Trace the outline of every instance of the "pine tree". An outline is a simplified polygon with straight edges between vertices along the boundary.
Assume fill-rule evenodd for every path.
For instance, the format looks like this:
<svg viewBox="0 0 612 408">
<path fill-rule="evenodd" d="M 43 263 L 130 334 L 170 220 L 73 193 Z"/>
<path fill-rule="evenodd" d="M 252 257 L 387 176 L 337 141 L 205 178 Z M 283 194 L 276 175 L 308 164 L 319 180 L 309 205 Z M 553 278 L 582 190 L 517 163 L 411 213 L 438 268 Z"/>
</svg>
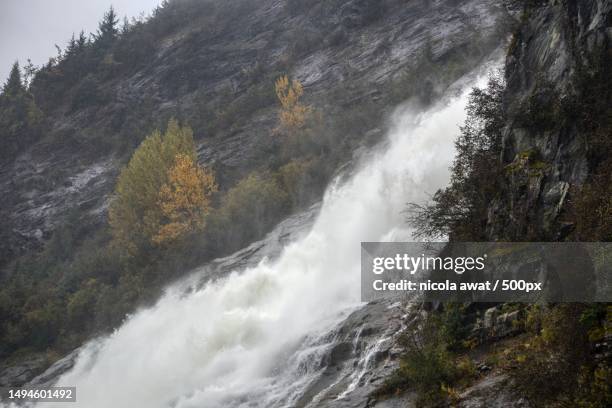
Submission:
<svg viewBox="0 0 612 408">
<path fill-rule="evenodd" d="M 65 53 L 66 57 L 68 57 L 74 54 L 76 54 L 75 53 L 77 49 L 77 41 L 76 41 L 74 33 L 73 33 L 70 40 L 69 40 Z"/>
<path fill-rule="evenodd" d="M 84 49 L 88 42 L 87 38 L 84 31 L 81 31 L 77 40 L 76 41 L 76 45 L 78 50 L 80 51 Z"/>
<path fill-rule="evenodd" d="M 118 30 L 117 26 L 119 20 L 115 12 L 113 7 L 111 6 L 104 16 L 102 20 L 99 24 L 99 28 L 95 37 L 96 44 L 102 47 L 102 48 L 106 48 L 110 46 L 118 36 Z"/>
<path fill-rule="evenodd" d="M 9 158 L 14 158 L 17 153 L 32 141 L 38 138 L 39 134 L 42 117 L 42 112 L 37 108 L 32 96 L 27 90 L 24 82 L 18 62 L 15 62 L 0 95 L 0 161 Z"/>
<path fill-rule="evenodd" d="M 17 61 L 13 65 L 8 78 L 3 88 L 3 93 L 8 96 L 15 96 L 25 91 L 21 75 L 21 70 Z"/>
</svg>

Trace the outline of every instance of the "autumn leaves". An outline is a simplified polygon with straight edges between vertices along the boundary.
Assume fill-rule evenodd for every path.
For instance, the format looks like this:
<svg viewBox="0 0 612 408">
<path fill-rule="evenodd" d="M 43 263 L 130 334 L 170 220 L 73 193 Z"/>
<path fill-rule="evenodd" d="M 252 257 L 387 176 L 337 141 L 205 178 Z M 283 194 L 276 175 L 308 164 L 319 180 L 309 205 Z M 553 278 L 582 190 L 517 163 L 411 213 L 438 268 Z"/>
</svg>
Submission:
<svg viewBox="0 0 612 408">
<path fill-rule="evenodd" d="M 109 220 L 115 243 L 132 255 L 151 245 L 163 245 L 204 227 L 205 217 L 210 208 L 210 196 L 218 189 L 212 171 L 201 167 L 197 164 L 195 148 L 191 128 L 181 127 L 176 120 L 171 120 L 164 135 L 156 131 L 145 139 L 133 155 L 128 165 L 120 174 L 115 191 L 115 195 L 109 210 Z"/>
<path fill-rule="evenodd" d="M 218 189 L 213 171 L 198 164 L 192 129 L 186 126 L 182 126 L 174 119 L 169 122 L 165 133 L 155 131 L 144 140 L 134 153 L 128 164 L 122 171 L 116 184 L 115 193 L 109 209 L 109 218 L 114 244 L 130 256 L 136 255 L 147 249 L 168 246 L 204 229 L 212 206 L 211 202 L 212 196 Z M 278 116 L 278 126 L 275 132 L 289 136 L 304 128 L 312 112 L 311 108 L 300 102 L 303 91 L 302 85 L 296 80 L 290 81 L 286 75 L 275 81 L 275 89 L 280 105 Z"/>
</svg>

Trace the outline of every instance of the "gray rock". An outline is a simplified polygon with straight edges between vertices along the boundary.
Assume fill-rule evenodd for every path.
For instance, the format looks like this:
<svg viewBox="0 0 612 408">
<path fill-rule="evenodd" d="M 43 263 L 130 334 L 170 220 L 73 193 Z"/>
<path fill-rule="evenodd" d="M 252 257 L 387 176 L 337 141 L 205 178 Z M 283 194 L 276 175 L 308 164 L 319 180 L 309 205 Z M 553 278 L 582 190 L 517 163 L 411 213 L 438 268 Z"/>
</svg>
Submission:
<svg viewBox="0 0 612 408">
<path fill-rule="evenodd" d="M 571 232 L 571 226 L 561 220 L 559 216 L 568 201 L 570 186 L 580 186 L 586 179 L 588 172 L 585 140 L 574 126 L 544 130 L 523 127 L 515 114 L 523 109 L 536 90 L 541 91 L 543 81 L 550 83 L 560 97 L 569 93 L 573 86 L 570 79 L 581 63 L 582 58 L 597 45 L 610 48 L 610 41 L 603 40 L 610 37 L 609 23 L 612 13 L 612 4 L 605 0 L 586 0 L 578 2 L 542 2 L 530 10 L 530 17 L 521 27 L 516 38 L 516 45 L 510 50 L 506 63 L 507 92 L 504 101 L 509 118 L 503 133 L 503 148 L 502 161 L 513 168 L 512 175 L 506 178 L 508 183 L 500 192 L 500 197 L 492 202 L 487 212 L 488 233 L 491 239 L 523 239 L 537 236 L 542 240 L 554 240 L 561 239 Z M 524 163 L 519 159 L 528 152 L 532 159 Z M 536 92 L 548 105 L 555 102 Z M 568 24 L 568 18 L 576 23 Z"/>
<path fill-rule="evenodd" d="M 456 407 L 465 408 L 529 408 L 530 406 L 527 401 L 513 393 L 507 377 L 501 374 L 492 374 L 486 376 L 460 394 L 460 400 Z"/>
<path fill-rule="evenodd" d="M 492 308 L 487 309 L 484 316 L 483 327 L 486 329 L 492 329 L 495 324 L 498 313 L 498 309 L 496 307 L 492 307 Z"/>
<path fill-rule="evenodd" d="M 0 366 L 0 387 L 9 387 L 13 386 L 18 387 L 28 382 L 43 371 L 47 364 L 47 359 L 42 356 L 33 356 L 16 364 L 10 363 L 2 363 Z"/>
<path fill-rule="evenodd" d="M 73 368 L 80 351 L 80 347 L 53 364 L 41 374 L 28 381 L 27 386 L 48 387 L 53 385 L 61 375 Z"/>
</svg>

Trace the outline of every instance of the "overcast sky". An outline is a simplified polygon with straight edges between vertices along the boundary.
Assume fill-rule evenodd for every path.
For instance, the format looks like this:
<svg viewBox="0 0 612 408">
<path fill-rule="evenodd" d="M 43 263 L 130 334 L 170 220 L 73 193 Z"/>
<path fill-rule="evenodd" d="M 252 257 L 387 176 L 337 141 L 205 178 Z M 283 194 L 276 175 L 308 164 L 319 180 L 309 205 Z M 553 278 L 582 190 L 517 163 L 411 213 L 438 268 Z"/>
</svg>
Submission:
<svg viewBox="0 0 612 408">
<path fill-rule="evenodd" d="M 52 56 L 56 55 L 55 43 L 64 48 L 72 33 L 78 34 L 83 29 L 86 33 L 95 32 L 98 22 L 112 3 L 121 19 L 126 15 L 130 17 L 137 16 L 143 11 L 148 14 L 162 0 L 0 0 L 0 84 L 4 84 L 14 60 L 18 60 L 23 67 L 29 57 L 35 65 L 43 64 Z"/>
</svg>

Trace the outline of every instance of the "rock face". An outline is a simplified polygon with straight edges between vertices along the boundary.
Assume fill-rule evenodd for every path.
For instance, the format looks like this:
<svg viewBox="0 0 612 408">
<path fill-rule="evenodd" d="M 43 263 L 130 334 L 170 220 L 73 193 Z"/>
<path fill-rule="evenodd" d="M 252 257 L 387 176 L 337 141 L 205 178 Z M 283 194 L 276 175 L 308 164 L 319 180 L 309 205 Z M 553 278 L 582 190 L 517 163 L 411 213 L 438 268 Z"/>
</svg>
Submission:
<svg viewBox="0 0 612 408">
<path fill-rule="evenodd" d="M 524 399 L 512 392 L 508 378 L 501 374 L 494 373 L 485 377 L 464 391 L 459 395 L 460 401 L 456 406 L 462 408 L 480 408 L 484 407 L 491 408 L 529 408 L 531 405 Z"/>
<path fill-rule="evenodd" d="M 579 186 L 584 182 L 589 172 L 586 143 L 575 125 L 560 126 L 558 117 L 567 113 L 561 111 L 565 99 L 574 91 L 576 74 L 591 55 L 597 52 L 610 53 L 612 34 L 610 23 L 612 16 L 612 4 L 605 0 L 587 0 L 583 1 L 549 1 L 541 2 L 527 11 L 517 33 L 511 42 L 505 69 L 507 92 L 504 100 L 507 122 L 503 137 L 502 162 L 505 166 L 506 185 L 489 208 L 487 228 L 490 238 L 559 240 L 566 236 L 571 226 L 563 223 L 560 216 L 569 199 L 571 186 Z"/>
<path fill-rule="evenodd" d="M 505 168 L 504 183 L 497 197 L 489 206 L 486 227 L 491 240 L 509 240 L 526 241 L 535 239 L 556 241 L 565 239 L 572 226 L 564 224 L 563 215 L 574 186 L 582 186 L 590 172 L 585 142 L 578 128 L 572 124 L 559 126 L 557 114 L 568 114 L 557 110 L 566 96 L 572 95 L 576 85 L 575 76 L 591 54 L 598 52 L 610 54 L 612 41 L 612 3 L 606 0 L 560 1 L 532 1 L 523 15 L 522 4 L 516 1 L 511 8 L 519 26 L 518 34 L 511 41 L 505 65 L 506 92 L 504 102 L 506 123 L 503 134 L 503 146 L 500 159 Z M 486 407 L 530 407 L 530 403 L 512 391 L 513 386 L 507 376 L 481 365 L 481 376 L 477 382 L 460 393 L 454 406 L 467 408 Z M 501 306 L 488 308 L 476 322 L 473 333 L 489 342 L 521 332 L 516 323 L 519 319 L 519 311 L 503 313 Z M 383 402 L 389 406 L 416 406 L 408 395 L 405 401 L 395 397 Z"/>
<path fill-rule="evenodd" d="M 47 364 L 46 359 L 42 356 L 34 356 L 15 365 L 13 364 L 8 364 L 4 363 L 0 364 L 0 386 L 4 387 L 21 386 L 41 373 L 41 372 Z"/>
<path fill-rule="evenodd" d="M 297 406 L 320 407 L 363 407 L 367 406 L 392 407 L 401 405 L 384 405 L 388 402 L 380 402 L 375 406 L 369 395 L 378 388 L 398 367 L 399 350 L 394 347 L 404 324 L 405 315 L 411 314 L 414 304 L 407 309 L 399 301 L 395 302 L 388 300 L 373 302 L 351 314 L 343 323 L 335 335 L 334 345 L 323 362 L 326 368 L 322 374 L 305 392 Z M 409 393 L 398 400 L 389 402 L 389 404 L 403 403 L 408 404 L 415 397 Z"/>
<path fill-rule="evenodd" d="M 213 30 L 194 19 L 155 40 L 149 63 L 118 77 L 106 78 L 101 85 L 107 102 L 99 106 L 76 105 L 72 102 L 45 107 L 48 125 L 45 137 L 10 162 L 0 163 L 0 193 L 3 198 L 0 210 L 4 259 L 0 259 L 0 264 L 29 249 L 40 245 L 71 214 L 76 214 L 82 224 L 100 225 L 103 221 L 110 193 L 119 170 L 137 143 L 152 129 L 174 114 L 195 127 L 201 163 L 217 167 L 222 187 L 230 185 L 236 178 L 271 159 L 266 154 L 270 132 L 276 125 L 274 97 L 253 102 L 257 91 L 271 89 L 273 84 L 261 75 L 269 71 L 288 74 L 304 83 L 309 100 L 320 102 L 331 115 L 378 101 L 378 109 L 385 106 L 385 95 L 379 91 L 391 84 L 403 69 L 412 65 L 426 45 L 433 58 L 440 61 L 461 54 L 475 42 L 486 39 L 490 47 L 495 46 L 496 21 L 502 11 L 497 3 L 483 0 L 455 1 L 446 0 L 418 1 L 383 0 L 308 1 L 308 6 L 293 12 L 287 0 L 260 0 L 248 3 L 248 10 L 234 11 L 229 4 L 227 13 L 236 13 L 231 23 Z M 248 102 L 257 107 L 245 111 L 239 118 L 211 129 L 205 123 L 229 106 L 237 110 Z M 108 146 L 109 139 L 126 136 L 128 145 L 117 149 Z"/>
</svg>

